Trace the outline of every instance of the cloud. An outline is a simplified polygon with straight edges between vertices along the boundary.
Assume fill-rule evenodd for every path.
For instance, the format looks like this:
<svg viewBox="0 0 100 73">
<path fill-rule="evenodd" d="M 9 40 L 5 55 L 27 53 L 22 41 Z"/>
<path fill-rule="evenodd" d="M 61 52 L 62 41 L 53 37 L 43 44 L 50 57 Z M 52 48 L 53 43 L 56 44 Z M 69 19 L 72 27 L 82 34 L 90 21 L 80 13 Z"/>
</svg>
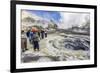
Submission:
<svg viewBox="0 0 100 73">
<path fill-rule="evenodd" d="M 87 13 L 72 13 L 62 12 L 60 13 L 61 15 L 60 24 L 57 26 L 60 28 L 66 29 L 71 27 L 74 26 L 83 26 L 86 22 L 88 18 L 89 20 L 89 14 Z"/>
</svg>

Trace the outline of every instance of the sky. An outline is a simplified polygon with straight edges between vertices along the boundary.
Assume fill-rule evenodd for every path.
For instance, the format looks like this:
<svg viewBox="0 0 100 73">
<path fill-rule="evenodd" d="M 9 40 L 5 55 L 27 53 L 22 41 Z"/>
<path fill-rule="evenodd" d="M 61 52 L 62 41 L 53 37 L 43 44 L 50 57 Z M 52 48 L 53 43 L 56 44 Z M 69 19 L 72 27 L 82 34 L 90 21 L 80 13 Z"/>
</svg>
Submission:
<svg viewBox="0 0 100 73">
<path fill-rule="evenodd" d="M 61 22 L 59 26 L 61 28 L 71 28 L 73 26 L 78 26 L 79 27 L 84 26 L 88 19 L 89 21 L 90 19 L 90 14 L 88 13 L 77 13 L 73 12 L 75 13 L 69 12 L 61 12 L 60 15 L 61 13 L 61 18 L 60 22 Z"/>
<path fill-rule="evenodd" d="M 90 19 L 89 15 L 90 17 L 89 13 L 83 13 L 69 12 L 62 12 L 52 11 L 48 11 L 34 10 L 24 10 L 32 14 L 34 14 L 45 19 L 52 20 L 57 24 L 59 28 L 65 28 L 63 29 L 70 28 L 73 26 L 83 26 L 86 22 L 86 21 Z"/>
<path fill-rule="evenodd" d="M 61 17 L 60 12 L 52 11 L 47 11 L 35 10 L 26 10 L 29 12 L 33 14 L 37 14 L 36 15 L 44 18 L 49 20 L 53 20 L 56 24 L 57 23 L 60 21 Z"/>
</svg>

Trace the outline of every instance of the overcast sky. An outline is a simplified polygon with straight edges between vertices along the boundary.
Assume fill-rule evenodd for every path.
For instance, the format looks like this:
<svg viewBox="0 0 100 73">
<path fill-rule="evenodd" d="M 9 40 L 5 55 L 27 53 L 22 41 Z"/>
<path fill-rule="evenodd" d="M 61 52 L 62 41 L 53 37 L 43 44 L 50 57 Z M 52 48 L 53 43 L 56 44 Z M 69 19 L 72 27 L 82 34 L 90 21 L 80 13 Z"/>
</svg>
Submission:
<svg viewBox="0 0 100 73">
<path fill-rule="evenodd" d="M 88 19 L 89 21 L 89 14 L 87 13 L 78 13 L 64 12 L 60 12 L 61 16 L 61 18 L 60 22 L 61 22 L 59 26 L 59 28 L 69 28 L 73 26 L 79 26 L 79 27 L 84 25 L 85 24 Z"/>
</svg>

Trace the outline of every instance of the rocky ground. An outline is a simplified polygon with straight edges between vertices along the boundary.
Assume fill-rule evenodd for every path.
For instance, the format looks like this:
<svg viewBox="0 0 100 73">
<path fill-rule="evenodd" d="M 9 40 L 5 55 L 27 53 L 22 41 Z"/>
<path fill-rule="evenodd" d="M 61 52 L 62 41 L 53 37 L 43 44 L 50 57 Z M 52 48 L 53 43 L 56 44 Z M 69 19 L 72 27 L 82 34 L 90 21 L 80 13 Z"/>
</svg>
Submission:
<svg viewBox="0 0 100 73">
<path fill-rule="evenodd" d="M 89 36 L 77 35 L 68 34 L 56 32 L 54 33 L 48 34 L 48 37 L 44 39 L 41 39 L 39 43 L 40 45 L 40 51 L 34 51 L 32 46 L 29 42 L 28 40 L 27 47 L 28 45 L 28 50 L 22 53 L 21 61 L 25 63 L 34 62 L 46 62 L 51 61 L 49 62 L 54 61 L 62 61 L 77 60 L 88 60 L 90 58 L 90 54 L 89 51 L 90 53 L 89 43 L 87 43 L 83 41 L 86 40 L 88 42 L 89 42 Z M 80 45 L 75 43 L 77 37 L 78 38 L 84 38 L 80 41 L 83 43 L 83 47 L 76 46 L 76 45 Z M 73 44 L 75 46 L 68 46 L 70 45 L 69 43 Z M 61 40 L 67 40 L 66 42 Z M 66 46 L 67 44 L 67 48 Z M 73 38 L 74 37 L 76 38 Z M 71 40 L 68 40 L 69 39 Z"/>
</svg>

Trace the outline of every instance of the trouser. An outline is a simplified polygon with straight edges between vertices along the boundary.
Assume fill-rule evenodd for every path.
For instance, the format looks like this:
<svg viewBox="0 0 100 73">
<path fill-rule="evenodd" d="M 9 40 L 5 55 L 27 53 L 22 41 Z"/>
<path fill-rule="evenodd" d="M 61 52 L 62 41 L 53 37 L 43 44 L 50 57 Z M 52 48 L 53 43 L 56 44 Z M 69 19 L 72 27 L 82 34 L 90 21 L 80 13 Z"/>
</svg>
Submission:
<svg viewBox="0 0 100 73">
<path fill-rule="evenodd" d="M 47 37 L 47 33 L 45 33 L 45 37 Z"/>
<path fill-rule="evenodd" d="M 21 41 L 21 45 L 22 51 L 28 50 L 27 49 L 27 39 L 26 38 L 22 38 Z"/>
<path fill-rule="evenodd" d="M 32 43 L 32 37 L 29 37 L 29 41 L 31 45 Z"/>
<path fill-rule="evenodd" d="M 39 45 L 38 41 L 34 41 L 33 44 L 34 50 L 38 49 L 39 51 Z"/>
<path fill-rule="evenodd" d="M 42 39 L 44 39 L 44 34 L 41 35 Z"/>
</svg>

